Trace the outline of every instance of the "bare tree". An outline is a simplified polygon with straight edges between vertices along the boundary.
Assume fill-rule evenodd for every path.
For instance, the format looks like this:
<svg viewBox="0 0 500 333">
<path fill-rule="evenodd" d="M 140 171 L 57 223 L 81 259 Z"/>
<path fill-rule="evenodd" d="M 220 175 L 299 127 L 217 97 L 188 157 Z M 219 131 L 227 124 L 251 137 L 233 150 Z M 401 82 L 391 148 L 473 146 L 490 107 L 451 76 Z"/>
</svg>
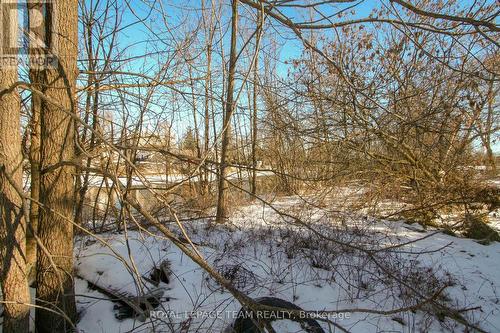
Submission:
<svg viewBox="0 0 500 333">
<path fill-rule="evenodd" d="M 39 207 L 38 203 L 40 199 L 39 191 L 40 187 L 40 118 L 43 100 L 42 97 L 36 94 L 31 94 L 31 101 L 30 138 L 29 161 L 30 159 L 30 195 L 32 200 L 30 206 L 29 222 L 30 226 L 27 231 L 27 239 L 26 243 L 27 249 L 27 262 L 29 266 L 30 281 L 36 279 L 36 258 L 37 248 L 35 234 L 36 236 L 39 214 Z M 41 1 L 28 2 L 28 16 L 30 21 L 29 30 L 29 47 L 30 55 L 35 58 L 44 56 L 44 50 L 36 42 L 45 40 L 45 22 L 32 22 L 33 16 L 43 12 L 43 5 Z M 42 93 L 44 89 L 44 69 L 36 64 L 32 63 L 29 70 L 31 85 L 36 89 Z"/>
<path fill-rule="evenodd" d="M 256 49 L 255 61 L 253 69 L 253 80 L 252 103 L 251 128 L 251 132 L 252 136 L 251 141 L 252 172 L 251 181 L 251 193 L 255 196 L 257 189 L 257 150 L 258 128 L 258 106 L 259 84 L 259 51 L 260 50 Z M 263 21 L 263 17 L 261 13 L 257 12 L 257 25 L 259 30 L 256 35 L 256 47 L 259 47 L 260 41 L 262 34 Z"/>
<path fill-rule="evenodd" d="M 55 22 L 54 31 L 50 36 L 57 45 L 57 68 L 46 68 L 47 85 L 44 93 L 47 98 L 60 104 L 44 103 L 41 115 L 41 161 L 40 200 L 42 208 L 39 215 L 38 235 L 41 241 L 37 261 L 37 304 L 41 306 L 36 311 L 36 328 L 38 332 L 67 332 L 76 318 L 73 273 L 73 218 L 75 202 L 74 193 L 74 178 L 75 168 L 71 164 L 75 156 L 75 127 L 72 115 L 76 115 L 76 90 L 78 43 L 78 0 L 69 0 L 49 3 L 46 9 L 47 17 Z"/>
<path fill-rule="evenodd" d="M 2 289 L 4 313 L 3 332 L 23 333 L 29 330 L 29 308 L 30 298 L 27 281 L 27 272 L 25 252 L 26 223 L 22 198 L 22 183 L 23 161 L 21 149 L 20 116 L 21 109 L 19 93 L 13 87 L 18 77 L 16 67 L 8 67 L 2 64 L 0 68 L 0 245 L 0 284 Z M 0 6 L 0 14 L 4 23 L 10 24 L 10 39 L 16 41 L 17 31 L 17 18 L 9 12 L 8 6 Z M 0 58 L 8 55 L 0 53 Z"/>
<path fill-rule="evenodd" d="M 204 154 L 209 154 L 210 146 L 210 121 L 211 107 L 213 103 L 211 96 L 213 94 L 212 79 L 212 64 L 213 42 L 215 34 L 215 29 L 214 25 L 215 17 L 215 9 L 213 3 L 210 7 L 210 15 L 206 15 L 205 1 L 202 0 L 202 21 L 206 36 L 205 46 L 206 50 L 206 68 L 204 94 L 205 92 L 204 101 Z M 202 184 L 202 189 L 205 193 L 210 191 L 209 180 L 210 175 L 209 170 L 210 166 L 207 164 L 204 171 L 204 184 Z M 213 113 L 213 106 L 212 110 Z"/>
<path fill-rule="evenodd" d="M 238 0 L 232 0 L 231 37 L 231 43 L 227 91 L 227 95 L 225 105 L 222 134 L 221 150 L 219 170 L 218 189 L 218 195 L 216 221 L 221 224 L 228 215 L 227 190 L 227 165 L 228 151 L 231 138 L 231 121 L 235 108 L 234 97 L 235 75 L 236 71 L 237 51 L 236 49 L 238 24 Z"/>
</svg>

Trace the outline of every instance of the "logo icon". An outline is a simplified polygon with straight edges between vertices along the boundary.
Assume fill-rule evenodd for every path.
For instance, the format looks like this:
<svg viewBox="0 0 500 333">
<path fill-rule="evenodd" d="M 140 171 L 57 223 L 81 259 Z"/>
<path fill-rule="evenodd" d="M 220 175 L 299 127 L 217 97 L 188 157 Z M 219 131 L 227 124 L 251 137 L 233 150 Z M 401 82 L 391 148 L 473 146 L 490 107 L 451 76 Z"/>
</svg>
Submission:
<svg viewBox="0 0 500 333">
<path fill-rule="evenodd" d="M 56 0 L 0 0 L 0 66 L 4 67 L 13 66 L 28 66 L 31 68 L 38 68 L 57 67 L 57 60 L 58 48 L 56 35 L 56 31 L 58 16 L 54 4 Z"/>
</svg>

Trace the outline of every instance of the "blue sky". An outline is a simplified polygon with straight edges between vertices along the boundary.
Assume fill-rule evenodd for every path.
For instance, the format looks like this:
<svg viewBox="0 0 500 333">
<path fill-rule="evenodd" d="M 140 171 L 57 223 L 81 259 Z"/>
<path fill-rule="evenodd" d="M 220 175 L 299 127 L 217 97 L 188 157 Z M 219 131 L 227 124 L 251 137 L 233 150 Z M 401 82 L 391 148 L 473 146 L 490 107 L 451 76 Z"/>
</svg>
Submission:
<svg viewBox="0 0 500 333">
<path fill-rule="evenodd" d="M 150 13 L 148 9 L 143 5 L 134 6 L 143 2 L 135 1 L 133 9 L 138 17 L 147 19 L 153 26 L 158 27 L 153 31 L 149 31 L 145 26 L 140 23 L 135 24 L 122 31 L 119 40 L 120 44 L 130 46 L 127 50 L 128 55 L 144 55 L 147 44 L 143 41 L 156 37 L 155 34 L 159 37 L 168 39 L 170 37 L 166 29 L 162 29 L 163 24 L 160 17 L 154 13 Z M 168 8 L 167 13 L 167 23 L 169 27 L 175 30 L 177 25 L 179 25 L 183 19 L 188 18 L 188 23 L 193 29 L 200 22 L 199 11 L 195 10 L 189 10 L 189 8 L 199 9 L 200 1 L 192 1 L 170 0 L 164 8 Z M 300 57 L 303 48 L 301 42 L 296 39 L 291 32 L 284 30 L 280 30 L 279 33 L 270 33 L 276 37 L 281 45 L 280 52 L 280 62 L 278 66 L 278 73 L 284 77 L 287 72 L 289 66 L 285 64 L 288 60 Z M 361 1 L 355 8 L 355 13 L 350 13 L 348 17 L 343 19 L 367 17 L 376 5 L 381 3 L 377 1 Z M 345 8 L 351 6 L 350 4 L 341 4 L 337 6 L 327 5 L 319 7 L 324 15 L 331 15 L 341 8 Z M 291 9 L 283 11 L 296 21 L 305 20 L 310 13 L 303 11 L 299 12 Z M 122 27 L 137 21 L 137 17 L 133 14 L 130 9 L 126 9 L 123 16 Z M 150 61 L 154 67 L 154 57 L 150 58 L 141 60 L 131 64 L 131 67 L 140 70 L 138 66 L 142 65 Z M 230 2 L 226 0 L 225 7 L 226 15 L 223 15 L 224 19 L 223 25 L 227 25 L 229 20 L 229 6 Z M 190 120 L 183 121 L 178 129 L 181 133 L 188 126 L 193 126 Z M 460 1 L 460 5 L 467 6 L 471 4 L 472 0 Z M 227 48 L 229 44 L 229 33 L 224 36 L 224 42 Z M 240 8 L 240 12 L 244 15 L 248 15 L 248 8 Z M 500 152 L 500 142 L 497 142 L 494 147 L 496 152 Z M 245 98 L 245 94 L 241 94 L 242 103 L 246 103 Z M 168 45 L 165 45 L 165 51 L 168 52 Z M 333 34 L 333 31 L 329 31 L 325 34 Z"/>
</svg>

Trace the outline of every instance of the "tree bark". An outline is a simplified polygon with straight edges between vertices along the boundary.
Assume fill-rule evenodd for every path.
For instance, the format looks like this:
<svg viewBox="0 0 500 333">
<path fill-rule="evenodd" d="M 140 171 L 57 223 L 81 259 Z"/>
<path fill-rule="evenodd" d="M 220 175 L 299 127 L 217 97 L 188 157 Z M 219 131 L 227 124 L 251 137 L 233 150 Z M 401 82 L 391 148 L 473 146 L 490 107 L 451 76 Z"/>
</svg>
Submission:
<svg viewBox="0 0 500 333">
<path fill-rule="evenodd" d="M 25 256 L 26 224 L 23 213 L 23 204 L 21 194 L 17 192 L 22 188 L 22 157 L 20 123 L 20 96 L 16 90 L 8 90 L 17 80 L 17 67 L 5 67 L 0 64 L 0 245 L 0 283 L 2 290 L 4 305 L 3 332 L 15 333 L 28 332 L 29 326 L 29 308 L 30 298 L 27 281 L 27 273 Z M 12 26 L 17 26 L 17 18 L 10 15 L 6 6 L 0 6 L 0 12 L 3 22 L 12 22 Z M 16 34 L 12 30 L 10 34 Z"/>
<path fill-rule="evenodd" d="M 232 0 L 232 16 L 231 39 L 231 43 L 228 80 L 227 94 L 223 124 L 221 150 L 218 185 L 218 197 L 216 219 L 216 223 L 223 223 L 228 216 L 227 197 L 227 183 L 226 177 L 227 170 L 226 166 L 228 150 L 231 136 L 231 119 L 235 109 L 234 96 L 234 87 L 236 64 L 236 44 L 238 24 L 238 0 Z"/>
<path fill-rule="evenodd" d="M 489 165 L 491 174 L 496 175 L 497 168 L 494 154 L 491 145 L 491 135 L 493 131 L 494 122 L 493 120 L 495 112 L 495 100 L 498 92 L 498 88 L 495 92 L 493 79 L 488 82 L 487 105 L 486 127 L 483 142 L 486 149 L 487 157 L 487 161 Z"/>
<path fill-rule="evenodd" d="M 76 318 L 76 310 L 74 294 L 73 267 L 73 226 L 71 222 L 73 218 L 75 201 L 73 188 L 75 168 L 64 163 L 73 159 L 75 155 L 75 125 L 70 113 L 76 113 L 75 89 L 78 71 L 77 67 L 78 35 L 77 27 L 78 21 L 78 0 L 67 0 L 49 3 L 47 9 L 47 18 L 56 24 L 51 39 L 56 41 L 57 68 L 46 69 L 47 78 L 46 97 L 59 102 L 60 107 L 44 102 L 41 118 L 41 165 L 40 194 L 41 208 L 39 214 L 38 236 L 45 249 L 38 248 L 37 269 L 37 304 L 42 307 L 36 309 L 36 329 L 38 333 L 68 332 Z M 44 310 L 45 306 L 52 311 Z M 61 310 L 67 318 L 61 315 Z"/>
<path fill-rule="evenodd" d="M 37 229 L 39 214 L 39 207 L 38 203 L 40 198 L 39 192 L 40 186 L 40 117 L 43 101 L 40 95 L 32 94 L 31 99 L 30 140 L 29 156 L 31 177 L 30 182 L 30 195 L 32 199 L 30 205 L 29 220 L 28 222 L 30 226 L 27 231 L 26 250 L 29 278 L 29 282 L 33 281 L 36 277 L 36 258 L 37 248 L 35 236 Z M 36 44 L 36 40 L 45 40 L 45 28 L 44 30 L 45 21 L 38 25 L 30 24 L 30 34 L 35 38 L 30 38 L 30 47 L 29 52 L 32 57 L 44 57 L 43 50 Z M 40 91 L 44 91 L 44 73 L 43 68 L 38 66 L 34 63 L 32 63 L 29 70 L 30 80 L 33 87 Z M 28 15 L 30 22 L 36 12 L 43 13 L 42 1 L 32 1 L 28 3 Z"/>
</svg>

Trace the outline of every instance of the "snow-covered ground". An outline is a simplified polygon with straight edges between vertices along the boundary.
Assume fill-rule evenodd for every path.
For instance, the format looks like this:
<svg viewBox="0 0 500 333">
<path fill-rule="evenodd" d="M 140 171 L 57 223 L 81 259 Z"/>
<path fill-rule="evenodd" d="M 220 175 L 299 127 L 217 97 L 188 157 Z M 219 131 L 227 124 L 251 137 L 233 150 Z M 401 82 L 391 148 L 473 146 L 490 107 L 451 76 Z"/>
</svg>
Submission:
<svg viewBox="0 0 500 333">
<path fill-rule="evenodd" d="M 353 217 L 340 216 L 319 208 L 303 207 L 297 198 L 284 198 L 273 204 L 278 211 L 259 204 L 244 207 L 235 212 L 226 226 L 215 226 L 208 230 L 206 220 L 184 224 L 189 234 L 206 260 L 222 273 L 237 273 L 236 286 L 251 297 L 274 296 L 294 303 L 306 310 L 331 310 L 329 320 L 352 332 L 464 332 L 464 326 L 451 319 L 435 306 L 435 302 L 458 311 L 462 318 L 488 332 L 500 332 L 500 244 L 481 245 L 472 240 L 459 238 L 401 223 L 376 220 L 361 216 Z M 132 231 L 127 234 L 100 234 L 106 245 L 90 237 L 78 238 L 75 249 L 77 274 L 86 279 L 76 279 L 77 302 L 81 317 L 78 327 L 81 332 L 220 332 L 233 321 L 240 305 L 228 292 L 224 291 L 196 264 L 161 235 Z M 117 320 L 114 305 L 108 297 L 89 287 L 87 280 L 99 285 L 136 295 L 141 287 L 146 289 L 152 286 L 141 277 L 148 275 L 152 268 L 164 260 L 170 261 L 172 274 L 169 284 L 159 283 L 165 292 L 154 318 Z M 293 322 L 284 321 L 273 324 L 277 332 L 300 332 L 300 326 Z M 384 314 L 379 312 L 412 307 L 428 298 L 433 298 L 433 302 L 423 304 L 418 309 Z M 339 332 L 338 328 L 322 320 L 324 332 Z M 280 213 L 298 216 L 307 225 L 297 225 L 295 220 Z M 355 247 L 372 250 L 371 256 Z M 443 288 L 443 292 L 436 296 L 436 292 Z M 351 309 L 367 309 L 359 312 Z M 393 247 L 408 242 L 405 246 Z"/>
<path fill-rule="evenodd" d="M 134 176 L 131 181 L 131 186 L 158 185 L 164 186 L 167 181 L 167 177 L 163 174 L 147 174 L 142 177 Z M 188 175 L 180 174 L 172 174 L 168 176 L 168 183 L 179 183 L 187 181 L 191 179 L 191 181 L 198 181 L 198 176 L 194 176 L 190 177 Z M 95 174 L 91 174 L 89 178 L 89 186 L 102 186 L 104 183 L 103 177 Z M 270 171 L 258 171 L 255 176 L 259 177 L 274 176 L 274 173 Z M 237 179 L 241 176 L 236 172 L 230 172 L 227 177 L 227 179 Z M 127 185 L 127 177 L 118 177 L 118 179 L 122 185 Z M 244 171 L 243 171 L 241 175 L 243 180 L 248 178 L 248 172 Z M 216 178 L 214 174 L 210 173 L 209 176 L 210 181 L 215 181 Z M 111 184 L 112 182 L 110 179 L 109 181 Z"/>
</svg>

